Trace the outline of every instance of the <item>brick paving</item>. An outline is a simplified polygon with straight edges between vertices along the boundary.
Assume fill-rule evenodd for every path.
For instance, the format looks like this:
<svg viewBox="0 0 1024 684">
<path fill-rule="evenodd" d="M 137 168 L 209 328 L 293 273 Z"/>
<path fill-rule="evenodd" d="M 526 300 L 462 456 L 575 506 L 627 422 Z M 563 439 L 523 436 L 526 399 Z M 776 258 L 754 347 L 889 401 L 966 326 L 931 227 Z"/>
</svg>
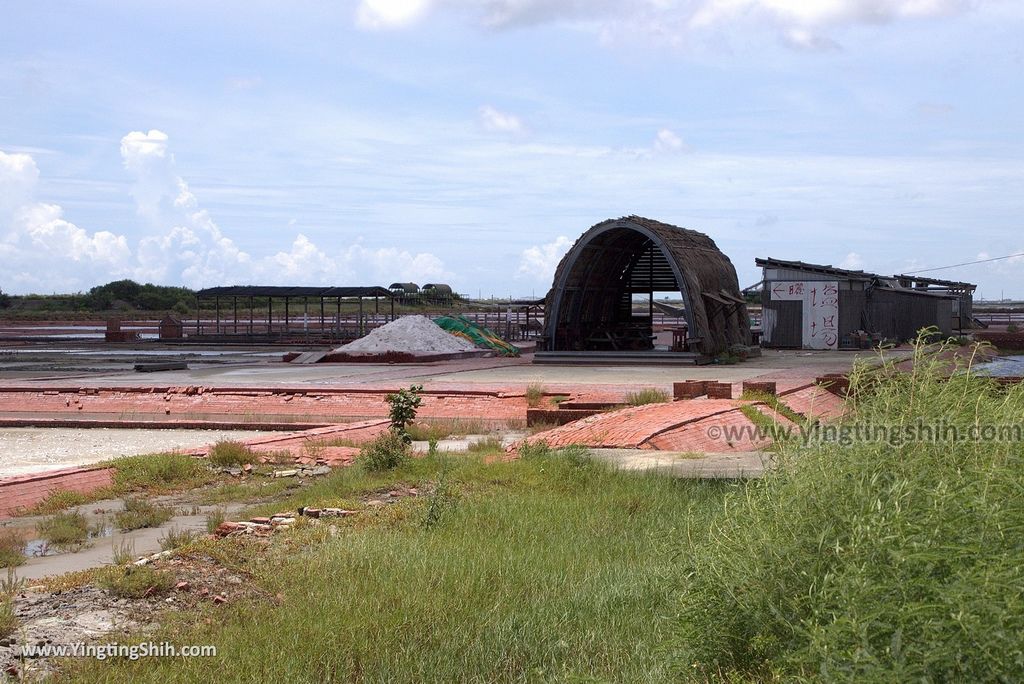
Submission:
<svg viewBox="0 0 1024 684">
<path fill-rule="evenodd" d="M 52 417 L 114 417 L 126 420 L 139 419 L 162 420 L 235 417 L 240 424 L 257 424 L 267 416 L 328 422 L 356 418 L 384 417 L 389 409 L 384 397 L 398 387 L 381 390 L 362 388 L 340 389 L 208 387 L 199 386 L 138 388 L 50 387 L 0 387 L 0 414 L 7 417 L 26 415 Z M 466 417 L 500 421 L 525 419 L 526 401 L 522 391 L 448 390 L 439 392 L 426 391 L 419 415 L 425 418 L 445 418 Z"/>
</svg>

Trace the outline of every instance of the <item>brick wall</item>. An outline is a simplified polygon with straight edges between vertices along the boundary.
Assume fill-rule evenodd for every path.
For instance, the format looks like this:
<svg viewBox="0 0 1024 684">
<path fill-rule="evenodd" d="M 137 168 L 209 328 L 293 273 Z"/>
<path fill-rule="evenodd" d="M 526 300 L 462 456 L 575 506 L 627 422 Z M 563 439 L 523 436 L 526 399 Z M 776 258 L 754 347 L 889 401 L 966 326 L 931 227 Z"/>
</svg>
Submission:
<svg viewBox="0 0 1024 684">
<path fill-rule="evenodd" d="M 53 492 L 64 490 L 88 493 L 112 484 L 113 480 L 113 468 L 79 467 L 23 476 L 8 478 L 0 480 L 0 519 L 10 517 L 22 510 L 30 508 Z"/>
</svg>

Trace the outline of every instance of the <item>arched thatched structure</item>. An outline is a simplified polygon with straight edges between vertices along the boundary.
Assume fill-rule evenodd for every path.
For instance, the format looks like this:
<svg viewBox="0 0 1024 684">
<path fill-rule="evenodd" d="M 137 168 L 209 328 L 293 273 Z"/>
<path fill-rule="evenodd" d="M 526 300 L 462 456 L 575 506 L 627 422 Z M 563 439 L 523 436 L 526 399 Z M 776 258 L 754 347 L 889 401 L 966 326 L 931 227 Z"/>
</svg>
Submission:
<svg viewBox="0 0 1024 684">
<path fill-rule="evenodd" d="M 453 291 L 450 285 L 439 283 L 426 283 L 421 289 L 422 293 L 437 296 L 445 296 L 449 297 L 453 295 Z"/>
<path fill-rule="evenodd" d="M 544 346 L 549 351 L 589 350 L 604 349 L 603 340 L 628 340 L 636 348 L 649 348 L 651 317 L 635 317 L 632 312 L 632 294 L 678 291 L 682 296 L 690 338 L 700 338 L 696 349 L 705 354 L 718 354 L 737 343 L 750 344 L 749 319 L 733 264 L 708 236 L 699 232 L 636 216 L 600 222 L 582 235 L 561 261 L 556 271 L 553 286 L 547 296 Z"/>
<path fill-rule="evenodd" d="M 403 283 L 401 282 L 395 282 L 390 285 L 388 289 L 395 293 L 400 295 L 403 294 L 408 295 L 417 294 L 420 289 L 416 283 L 410 282 Z"/>
</svg>

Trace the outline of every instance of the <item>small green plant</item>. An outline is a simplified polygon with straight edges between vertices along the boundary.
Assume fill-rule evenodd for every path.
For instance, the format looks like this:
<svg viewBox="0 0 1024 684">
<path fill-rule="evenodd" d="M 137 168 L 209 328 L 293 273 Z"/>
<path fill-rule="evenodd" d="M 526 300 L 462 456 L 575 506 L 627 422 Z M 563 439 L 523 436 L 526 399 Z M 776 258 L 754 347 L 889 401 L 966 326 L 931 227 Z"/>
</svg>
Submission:
<svg viewBox="0 0 1024 684">
<path fill-rule="evenodd" d="M 1015 333 L 1019 332 L 1019 327 L 1016 323 L 1012 323 L 1012 322 L 1007 325 L 1006 332 L 1011 333 Z"/>
<path fill-rule="evenodd" d="M 363 469 L 370 472 L 379 472 L 393 469 L 403 464 L 408 457 L 409 446 L 400 433 L 396 431 L 389 430 L 379 436 L 371 443 L 363 447 L 357 460 Z"/>
<path fill-rule="evenodd" d="M 37 515 L 46 515 L 63 511 L 88 502 L 91 498 L 79 492 L 70 490 L 57 490 L 48 494 L 46 498 L 36 504 L 30 509 L 29 513 Z"/>
<path fill-rule="evenodd" d="M 652 388 L 645 388 L 641 390 L 627 394 L 626 399 L 626 403 L 631 406 L 638 406 L 657 403 L 665 403 L 670 401 L 670 395 L 663 390 Z"/>
<path fill-rule="evenodd" d="M 80 512 L 61 512 L 41 521 L 37 526 L 37 530 L 40 536 L 53 546 L 65 550 L 76 550 L 87 542 L 89 531 L 89 527 L 85 517 Z"/>
<path fill-rule="evenodd" d="M 132 497 L 124 499 L 123 509 L 115 514 L 114 519 L 115 523 L 121 530 L 126 531 L 147 528 L 158 527 L 173 517 L 173 509 L 169 507 L 156 505 L 142 498 Z"/>
<path fill-rule="evenodd" d="M 177 549 L 192 543 L 200 537 L 195 531 L 175 528 L 170 528 L 159 541 L 162 550 L 172 550 Z"/>
<path fill-rule="evenodd" d="M 527 404 L 530 408 L 535 408 L 539 407 L 546 392 L 544 385 L 540 383 L 532 383 L 527 386 L 525 393 Z"/>
<path fill-rule="evenodd" d="M 406 432 L 413 441 L 428 441 L 432 439 L 439 440 L 455 435 L 479 434 L 487 429 L 483 420 L 468 418 L 453 418 L 447 419 L 414 422 L 406 426 Z"/>
<path fill-rule="evenodd" d="M 113 546 L 112 561 L 114 565 L 125 565 L 134 560 L 136 556 L 134 543 L 129 540 L 122 540 L 118 545 Z"/>
<path fill-rule="evenodd" d="M 130 565 L 123 567 L 110 567 L 100 575 L 97 582 L 99 586 L 113 595 L 118 597 L 135 599 L 163 594 L 170 590 L 173 585 L 173 577 L 165 571 L 155 569 L 149 566 L 141 566 Z"/>
<path fill-rule="evenodd" d="M 26 559 L 24 552 L 24 542 L 20 535 L 12 530 L 5 530 L 0 533 L 0 567 L 11 568 L 18 566 L 24 563 Z"/>
<path fill-rule="evenodd" d="M 534 442 L 524 442 L 519 446 L 518 451 L 520 458 L 525 459 L 545 458 L 551 454 L 551 449 L 547 442 L 543 440 L 539 440 Z"/>
<path fill-rule="evenodd" d="M 422 385 L 413 385 L 408 389 L 404 389 L 386 396 L 386 400 L 390 407 L 389 416 L 391 424 L 391 430 L 400 436 L 405 443 L 410 443 L 412 440 L 407 431 L 407 426 L 415 420 L 417 409 L 422 405 Z"/>
<path fill-rule="evenodd" d="M 6 570 L 6 578 L 0 580 L 0 599 L 11 599 L 17 594 L 24 590 L 26 583 L 24 579 L 18 577 L 14 567 L 8 567 Z"/>
<path fill-rule="evenodd" d="M 429 529 L 436 527 L 447 513 L 455 506 L 457 499 L 455 492 L 449 482 L 448 471 L 446 467 L 441 469 L 434 491 L 429 495 L 427 509 L 422 524 L 424 528 Z"/>
<path fill-rule="evenodd" d="M 428 441 L 428 457 L 436 457 L 438 454 L 438 440 L 435 438 L 430 438 Z"/>
<path fill-rule="evenodd" d="M 208 454 L 208 460 L 214 466 L 222 468 L 243 465 L 254 462 L 256 458 L 255 454 L 244 444 L 237 441 L 223 440 L 216 443 L 210 450 Z"/>
<path fill-rule="evenodd" d="M 499 437 L 490 436 L 480 440 L 475 441 L 468 445 L 467 452 L 473 454 L 480 454 L 498 452 L 502 451 L 503 447 Z"/>
<path fill-rule="evenodd" d="M 0 599 L 0 638 L 6 638 L 12 635 L 15 631 L 18 625 L 18 621 L 13 609 L 13 601 L 7 597 Z"/>
<path fill-rule="evenodd" d="M 219 507 L 207 514 L 206 521 L 206 528 L 208 532 L 212 534 L 226 519 L 226 508 Z"/>
</svg>

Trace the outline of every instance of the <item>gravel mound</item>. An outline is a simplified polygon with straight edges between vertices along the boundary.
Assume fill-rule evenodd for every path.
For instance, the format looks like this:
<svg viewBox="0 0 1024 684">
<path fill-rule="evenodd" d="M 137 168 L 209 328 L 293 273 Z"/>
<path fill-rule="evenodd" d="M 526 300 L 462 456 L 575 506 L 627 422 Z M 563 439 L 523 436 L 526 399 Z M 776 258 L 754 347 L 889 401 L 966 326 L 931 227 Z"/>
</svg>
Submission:
<svg viewBox="0 0 1024 684">
<path fill-rule="evenodd" d="M 474 344 L 463 338 L 451 334 L 443 330 L 426 316 L 404 316 L 372 331 L 367 335 L 335 350 L 344 353 L 384 353 L 389 352 L 412 353 L 457 353 L 478 350 Z"/>
</svg>

